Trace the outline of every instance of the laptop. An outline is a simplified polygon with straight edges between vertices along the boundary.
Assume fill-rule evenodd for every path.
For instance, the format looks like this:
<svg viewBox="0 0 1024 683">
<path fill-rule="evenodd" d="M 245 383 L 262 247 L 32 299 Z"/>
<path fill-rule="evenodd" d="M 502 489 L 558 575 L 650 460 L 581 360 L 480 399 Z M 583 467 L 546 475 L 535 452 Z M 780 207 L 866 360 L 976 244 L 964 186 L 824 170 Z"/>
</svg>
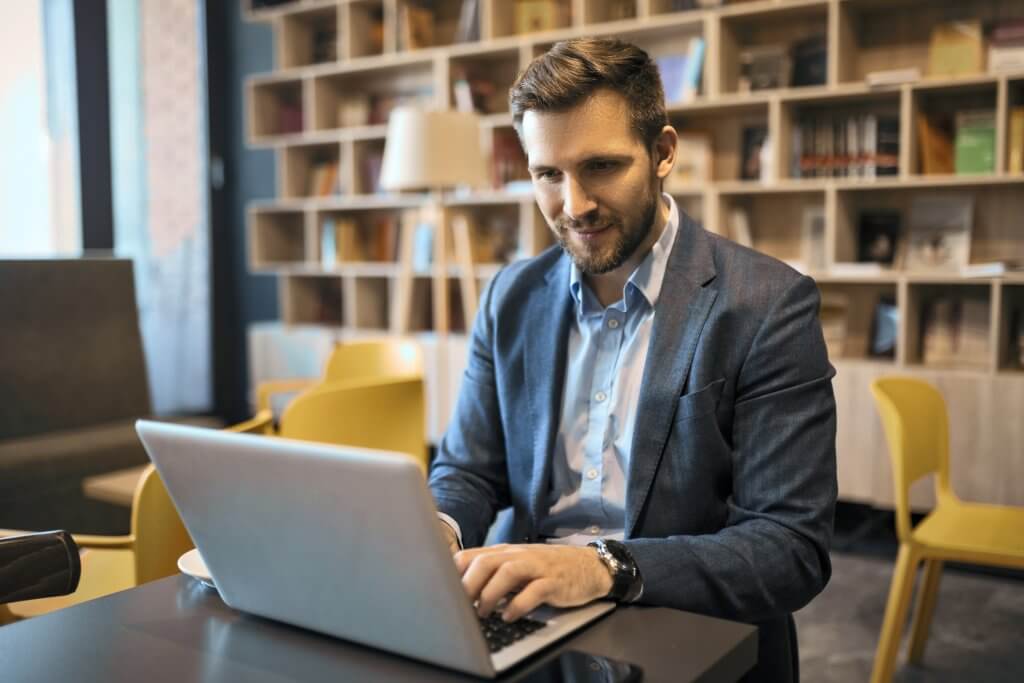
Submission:
<svg viewBox="0 0 1024 683">
<path fill-rule="evenodd" d="M 495 676 L 613 609 L 612 602 L 601 601 L 567 611 L 544 606 L 512 625 L 479 618 L 463 588 L 418 464 L 403 454 L 234 433 L 140 420 L 135 427 L 196 545 L 224 602 L 236 609 L 441 666 L 485 677 Z"/>
</svg>

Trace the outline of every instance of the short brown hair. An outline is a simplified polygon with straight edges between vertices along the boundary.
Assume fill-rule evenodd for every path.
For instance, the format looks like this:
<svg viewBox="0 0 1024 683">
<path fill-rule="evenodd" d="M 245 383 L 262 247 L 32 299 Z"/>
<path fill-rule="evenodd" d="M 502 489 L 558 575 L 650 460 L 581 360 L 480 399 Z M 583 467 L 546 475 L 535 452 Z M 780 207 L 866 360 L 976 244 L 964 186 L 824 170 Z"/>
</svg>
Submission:
<svg viewBox="0 0 1024 683">
<path fill-rule="evenodd" d="M 515 129 L 521 134 L 522 117 L 527 111 L 550 112 L 564 111 L 575 106 L 599 89 L 605 88 L 624 96 L 630 108 L 631 126 L 641 141 L 649 150 L 668 121 L 663 89 L 657 66 L 645 51 L 634 45 L 616 39 L 587 37 L 558 42 L 549 51 L 533 60 L 510 89 L 510 103 Z"/>
</svg>

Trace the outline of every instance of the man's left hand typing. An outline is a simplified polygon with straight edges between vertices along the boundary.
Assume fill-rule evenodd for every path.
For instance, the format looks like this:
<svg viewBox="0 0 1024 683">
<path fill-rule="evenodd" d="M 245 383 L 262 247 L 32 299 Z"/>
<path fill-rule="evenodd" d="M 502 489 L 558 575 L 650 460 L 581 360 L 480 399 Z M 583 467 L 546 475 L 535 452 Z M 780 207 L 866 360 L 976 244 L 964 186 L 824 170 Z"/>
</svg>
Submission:
<svg viewBox="0 0 1024 683">
<path fill-rule="evenodd" d="M 507 622 L 519 619 L 543 603 L 557 607 L 579 606 L 608 595 L 612 587 L 612 577 L 594 548 L 543 544 L 514 544 L 468 549 L 455 554 L 454 559 L 461 574 L 463 584 L 471 600 L 476 601 L 478 614 L 488 616 L 502 599 L 518 591 L 503 608 L 503 617 Z"/>
</svg>

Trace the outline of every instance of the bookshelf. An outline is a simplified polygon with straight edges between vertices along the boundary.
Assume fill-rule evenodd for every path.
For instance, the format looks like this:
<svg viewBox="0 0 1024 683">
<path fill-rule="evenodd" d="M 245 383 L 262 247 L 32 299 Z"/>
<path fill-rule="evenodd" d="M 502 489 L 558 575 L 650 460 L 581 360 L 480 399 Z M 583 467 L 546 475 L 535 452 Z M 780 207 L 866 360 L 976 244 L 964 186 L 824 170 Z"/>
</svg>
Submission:
<svg viewBox="0 0 1024 683">
<path fill-rule="evenodd" d="M 1024 107 L 1024 71 L 989 72 L 985 65 L 962 73 L 934 73 L 931 41 L 936 28 L 950 21 L 993 23 L 1024 19 L 1024 4 L 1009 0 L 725 0 L 712 8 L 676 0 L 442 0 L 296 0 L 258 9 L 242 0 L 246 17 L 273 26 L 276 69 L 244 82 L 248 142 L 276 152 L 277 194 L 248 207 L 249 269 L 278 275 L 282 320 L 277 327 L 261 325 L 254 345 L 275 369 L 271 338 L 308 350 L 310 334 L 333 340 L 390 333 L 398 267 L 396 233 L 428 199 L 425 195 L 380 193 L 376 187 L 388 111 L 399 103 L 416 102 L 435 107 L 472 107 L 482 116 L 484 149 L 491 158 L 490 189 L 443 196 L 446 219 L 469 222 L 478 290 L 508 260 L 534 256 L 553 242 L 533 201 L 505 95 L 520 69 L 558 40 L 583 35 L 615 36 L 637 43 L 656 59 L 684 53 L 694 37 L 704 41 L 700 86 L 694 97 L 668 104 L 670 120 L 689 140 L 706 141 L 711 157 L 703 176 L 671 179 L 667 187 L 682 208 L 711 230 L 789 262 L 816 278 L 823 295 L 823 323 L 838 373 L 840 496 L 885 506 L 893 503 L 886 446 L 868 389 L 871 379 L 891 372 L 915 375 L 939 385 L 951 409 L 955 485 L 964 497 L 1024 505 L 1024 489 L 1009 484 L 1024 474 L 1024 429 L 1018 416 L 1024 400 L 1024 273 L 969 278 L 960 271 L 920 272 L 902 267 L 913 207 L 950 196 L 967 197 L 974 216 L 968 238 L 970 263 L 1024 260 L 1024 172 L 1012 171 L 1014 109 Z M 428 375 L 430 435 L 440 437 L 455 398 L 466 353 L 459 293 L 466 276 L 454 264 L 442 272 L 427 262 L 417 268 L 413 285 L 413 333 L 449 376 Z M 956 135 L 957 114 L 964 111 L 992 114 L 981 139 L 992 146 L 970 174 L 934 164 L 935 150 L 921 130 L 934 122 L 954 158 L 969 141 Z M 863 263 L 863 219 L 870 212 L 895 212 L 902 222 L 893 266 Z M 941 357 L 928 317 L 951 308 L 972 324 L 968 352 Z M 431 282 L 448 278 L 450 336 L 442 343 L 433 334 Z M 757 60 L 817 54 L 763 90 Z M 878 71 L 909 70 L 913 75 L 874 84 Z M 822 150 L 806 141 L 827 138 L 832 130 L 833 146 Z M 915 491 L 916 505 L 929 505 L 929 491 Z M 879 340 L 891 322 L 891 345 Z M 873 156 L 863 151 L 871 134 Z"/>
</svg>

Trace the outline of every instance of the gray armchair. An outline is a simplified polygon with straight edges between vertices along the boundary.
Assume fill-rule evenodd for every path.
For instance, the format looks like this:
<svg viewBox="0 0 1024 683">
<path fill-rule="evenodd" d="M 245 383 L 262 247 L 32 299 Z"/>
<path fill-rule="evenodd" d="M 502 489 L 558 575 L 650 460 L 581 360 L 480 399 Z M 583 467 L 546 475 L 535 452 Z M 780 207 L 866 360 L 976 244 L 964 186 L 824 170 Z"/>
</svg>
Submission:
<svg viewBox="0 0 1024 683">
<path fill-rule="evenodd" d="M 0 528 L 35 530 L 62 528 L 78 533 L 121 534 L 129 530 L 129 509 L 85 498 L 80 485 L 85 477 L 146 463 L 148 459 L 133 429 L 134 419 L 150 415 L 150 398 L 139 326 L 131 261 L 115 259 L 77 259 L 73 260 L 0 260 Z"/>
</svg>

